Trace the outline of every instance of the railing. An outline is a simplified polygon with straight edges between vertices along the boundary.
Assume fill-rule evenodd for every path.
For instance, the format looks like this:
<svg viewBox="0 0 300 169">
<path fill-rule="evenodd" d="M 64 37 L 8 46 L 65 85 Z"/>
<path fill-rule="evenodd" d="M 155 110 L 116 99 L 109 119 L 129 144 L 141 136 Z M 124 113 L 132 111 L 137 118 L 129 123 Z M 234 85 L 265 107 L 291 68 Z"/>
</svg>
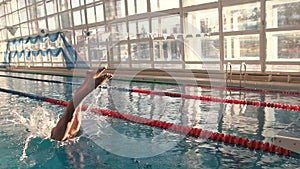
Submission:
<svg viewBox="0 0 300 169">
<path fill-rule="evenodd" d="M 242 82 L 243 80 L 245 84 L 246 82 L 246 73 L 247 69 L 245 61 L 244 63 L 243 61 L 240 65 L 240 74 L 239 85 L 240 89 L 242 86 Z"/>
<path fill-rule="evenodd" d="M 225 73 L 226 78 L 225 76 L 226 82 L 226 86 L 228 86 L 228 79 L 231 84 L 232 80 L 232 66 L 230 62 L 229 61 L 226 65 L 226 75 Z"/>
</svg>

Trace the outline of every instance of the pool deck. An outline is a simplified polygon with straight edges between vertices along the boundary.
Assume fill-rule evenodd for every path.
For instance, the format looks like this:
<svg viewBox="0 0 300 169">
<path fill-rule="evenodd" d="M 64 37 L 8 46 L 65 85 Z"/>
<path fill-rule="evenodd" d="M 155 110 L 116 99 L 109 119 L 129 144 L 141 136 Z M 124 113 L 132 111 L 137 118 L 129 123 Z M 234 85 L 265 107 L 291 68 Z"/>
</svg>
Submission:
<svg viewBox="0 0 300 169">
<path fill-rule="evenodd" d="M 150 69 L 122 69 L 107 69 L 106 73 L 107 72 L 114 74 L 114 79 L 127 80 L 137 80 L 157 82 L 179 83 L 215 83 L 219 83 L 222 85 L 226 85 L 225 73 L 221 71 L 188 70 L 176 70 L 172 69 L 168 70 Z M 283 87 L 288 88 L 288 90 L 300 90 L 300 73 L 296 72 L 286 73 L 283 72 L 279 73 L 271 72 L 267 73 L 251 72 L 247 72 L 245 79 L 246 80 L 241 82 L 241 86 L 245 87 L 250 86 L 260 88 L 267 88 L 280 89 Z M 84 77 L 86 73 L 87 69 L 76 69 L 54 68 L 30 67 L 31 68 L 23 67 L 16 68 L 0 68 L 0 71 L 6 72 L 27 73 L 34 73 L 48 75 L 75 76 Z M 232 79 L 228 85 L 239 86 L 240 82 L 240 77 L 239 72 L 233 72 Z"/>
<path fill-rule="evenodd" d="M 293 123 L 288 126 L 288 127 L 277 134 L 274 138 L 274 144 L 290 150 L 295 153 L 300 154 L 300 117 L 298 120 Z"/>
</svg>

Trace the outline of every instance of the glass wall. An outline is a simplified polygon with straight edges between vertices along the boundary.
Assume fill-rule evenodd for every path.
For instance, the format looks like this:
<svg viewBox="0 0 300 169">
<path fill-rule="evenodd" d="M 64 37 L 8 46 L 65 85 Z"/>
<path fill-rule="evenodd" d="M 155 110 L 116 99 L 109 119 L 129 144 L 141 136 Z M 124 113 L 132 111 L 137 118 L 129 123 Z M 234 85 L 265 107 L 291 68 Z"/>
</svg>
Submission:
<svg viewBox="0 0 300 169">
<path fill-rule="evenodd" d="M 300 2 L 293 0 L 279 0 L 275 1 L 268 1 L 266 5 L 267 6 L 266 25 L 267 49 L 267 70 L 289 71 L 290 70 L 296 71 L 300 71 L 299 63 L 300 59 L 300 31 L 299 27 L 300 21 Z M 282 65 L 281 62 L 285 62 L 285 65 Z"/>
<path fill-rule="evenodd" d="M 213 62 L 220 62 L 219 30 L 218 9 L 216 5 L 211 9 L 200 10 L 198 9 L 192 10 L 188 10 L 184 13 L 185 19 L 184 27 L 185 27 L 184 31 L 185 35 L 184 43 L 185 59 L 187 68 L 194 69 L 205 69 L 209 68 L 214 69 L 220 69 L 220 66 L 208 66 L 211 65 L 217 65 Z M 185 5 L 192 4 L 196 3 L 196 1 L 185 1 Z M 208 63 L 212 61 L 212 64 Z"/>
<path fill-rule="evenodd" d="M 229 62 L 234 65 L 233 68 L 239 69 L 239 64 L 245 61 L 248 70 L 261 72 L 268 71 L 287 71 L 296 72 L 300 71 L 300 26 L 300 0 L 245 0 L 241 1 L 225 0 L 49 0 L 45 1 L 41 0 L 5 0 L 0 2 L 0 59 L 4 61 L 6 53 L 18 51 L 44 50 L 64 47 L 61 42 L 54 43 L 50 42 L 31 45 L 7 46 L 7 42 L 16 39 L 31 37 L 42 36 L 48 33 L 63 32 L 67 40 L 77 52 L 79 57 L 91 67 L 106 66 L 113 68 L 123 67 L 128 68 L 140 68 L 220 70 L 224 70 L 225 65 Z M 40 56 L 26 56 L 22 55 L 11 58 L 11 65 L 28 66 L 66 67 L 63 56 Z"/>
</svg>

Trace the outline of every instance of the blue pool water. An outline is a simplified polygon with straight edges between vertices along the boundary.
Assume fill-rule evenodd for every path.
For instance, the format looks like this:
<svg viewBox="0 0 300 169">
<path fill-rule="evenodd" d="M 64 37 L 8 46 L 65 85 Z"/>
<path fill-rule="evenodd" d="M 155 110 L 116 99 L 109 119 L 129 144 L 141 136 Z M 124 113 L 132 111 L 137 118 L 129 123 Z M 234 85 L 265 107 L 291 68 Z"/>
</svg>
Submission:
<svg viewBox="0 0 300 169">
<path fill-rule="evenodd" d="M 203 139 L 189 137 L 159 129 L 118 119 L 106 117 L 87 111 L 83 112 L 82 135 L 66 142 L 60 142 L 49 139 L 50 130 L 55 124 L 60 114 L 64 111 L 64 107 L 45 102 L 38 101 L 25 97 L 0 92 L 0 147 L 1 152 L 0 161 L 0 168 L 77 168 L 146 169 L 166 168 L 175 169 L 214 168 L 296 168 L 300 167 L 300 158 L 287 157 L 260 151 L 256 151 Z M 272 141 L 273 136 L 300 117 L 300 112 L 261 107 L 225 104 L 161 96 L 133 93 L 111 89 L 98 89 L 89 96 L 84 104 L 117 111 L 123 113 L 128 113 L 148 118 L 196 127 L 213 131 L 222 132 L 264 141 Z M 121 81 L 111 81 L 110 86 L 145 89 L 183 93 L 194 95 L 210 95 L 218 97 L 229 97 L 237 99 L 243 99 L 300 105 L 300 96 L 267 93 L 237 92 L 225 93 L 225 91 L 187 87 L 183 88 L 178 86 L 149 83 L 141 83 Z M 4 77 L 0 77 L 1 81 L 0 88 L 9 89 L 64 100 L 70 100 L 78 85 L 61 84 L 41 82 Z M 51 80 L 66 81 L 80 83 L 84 79 L 67 77 L 31 74 L 11 73 L 0 72 L 1 74 Z"/>
</svg>

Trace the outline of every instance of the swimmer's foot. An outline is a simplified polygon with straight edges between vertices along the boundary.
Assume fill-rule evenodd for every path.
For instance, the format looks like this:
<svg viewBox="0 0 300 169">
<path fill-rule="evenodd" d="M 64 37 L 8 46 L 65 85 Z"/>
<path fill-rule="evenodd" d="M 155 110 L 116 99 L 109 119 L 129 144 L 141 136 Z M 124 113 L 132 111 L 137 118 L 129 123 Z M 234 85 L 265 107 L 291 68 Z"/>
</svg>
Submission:
<svg viewBox="0 0 300 169">
<path fill-rule="evenodd" d="M 87 75 L 85 83 L 87 84 L 87 86 L 93 85 L 91 86 L 94 90 L 95 89 L 101 85 L 105 84 L 107 82 L 111 79 L 113 75 L 109 73 L 107 73 L 103 74 L 103 72 L 107 69 L 104 67 L 102 68 L 97 69 L 99 70 L 89 71 L 88 70 Z"/>
<path fill-rule="evenodd" d="M 87 73 L 86 79 L 95 79 L 101 76 L 101 75 L 106 69 L 106 67 L 101 67 L 103 68 L 100 68 L 96 70 L 88 70 Z"/>
<path fill-rule="evenodd" d="M 95 80 L 95 88 L 99 87 L 99 86 L 104 84 L 110 80 L 113 76 L 113 75 L 109 73 L 106 73 L 100 76 L 97 76 Z"/>
<path fill-rule="evenodd" d="M 106 70 L 106 67 L 101 67 L 103 68 L 100 68 L 94 73 L 94 77 L 92 78 L 96 79 L 100 77 L 102 73 Z"/>
</svg>

